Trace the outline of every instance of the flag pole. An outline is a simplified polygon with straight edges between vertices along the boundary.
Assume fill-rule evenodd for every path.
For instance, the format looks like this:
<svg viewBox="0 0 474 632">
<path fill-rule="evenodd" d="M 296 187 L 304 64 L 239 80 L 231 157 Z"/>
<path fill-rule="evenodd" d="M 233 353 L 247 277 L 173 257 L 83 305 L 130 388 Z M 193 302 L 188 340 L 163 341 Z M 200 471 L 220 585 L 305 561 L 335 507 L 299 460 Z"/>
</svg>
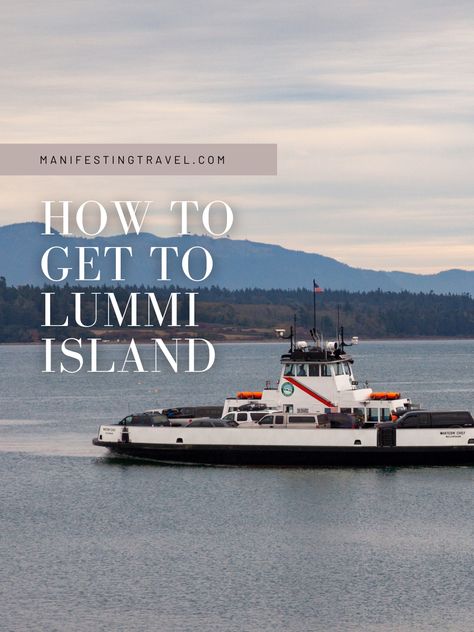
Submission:
<svg viewBox="0 0 474 632">
<path fill-rule="evenodd" d="M 313 280 L 313 327 L 315 334 L 316 335 L 317 335 L 316 326 L 317 322 L 316 317 L 316 283 L 314 278 Z"/>
</svg>

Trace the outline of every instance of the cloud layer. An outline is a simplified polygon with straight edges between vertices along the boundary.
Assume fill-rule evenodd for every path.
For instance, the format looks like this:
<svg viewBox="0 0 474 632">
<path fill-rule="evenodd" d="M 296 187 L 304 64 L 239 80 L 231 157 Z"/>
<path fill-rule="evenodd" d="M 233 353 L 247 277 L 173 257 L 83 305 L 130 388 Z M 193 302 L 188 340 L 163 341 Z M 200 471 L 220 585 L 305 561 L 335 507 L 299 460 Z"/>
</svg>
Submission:
<svg viewBox="0 0 474 632">
<path fill-rule="evenodd" d="M 274 178 L 7 178 L 1 178 L 0 223 L 41 219 L 40 199 L 154 199 L 164 211 L 151 217 L 147 230 L 170 235 L 176 227 L 166 209 L 170 199 L 225 199 L 234 205 L 237 217 L 233 235 L 325 254 L 364 267 L 428 272 L 453 267 L 474 268 L 473 170 L 474 157 L 472 60 L 474 56 L 474 6 L 469 2 L 348 0 L 334 3 L 302 1 L 287 3 L 265 0 L 232 4 L 208 0 L 175 3 L 107 1 L 71 3 L 46 2 L 20 2 L 5 8 L 0 28 L 2 99 L 0 103 L 1 142 L 277 142 L 279 146 L 279 176 Z"/>
</svg>

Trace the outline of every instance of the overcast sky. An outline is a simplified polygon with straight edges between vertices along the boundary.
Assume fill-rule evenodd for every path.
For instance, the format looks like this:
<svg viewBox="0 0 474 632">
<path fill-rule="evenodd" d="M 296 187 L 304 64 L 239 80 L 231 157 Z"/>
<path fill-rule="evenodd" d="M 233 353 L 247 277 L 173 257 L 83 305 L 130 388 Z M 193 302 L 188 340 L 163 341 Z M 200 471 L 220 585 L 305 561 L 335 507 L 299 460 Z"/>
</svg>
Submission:
<svg viewBox="0 0 474 632">
<path fill-rule="evenodd" d="M 176 232 L 177 223 L 167 210 L 171 199 L 226 200 L 235 208 L 236 221 L 230 236 L 273 243 L 331 256 L 352 265 L 377 269 L 429 272 L 456 267 L 474 269 L 474 10 L 473 1 L 419 0 L 248 1 L 196 0 L 183 2 L 103 0 L 68 2 L 47 0 L 3 4 L 0 26 L 1 142 L 278 142 L 280 175 L 273 177 L 124 177 L 1 177 L 0 224 L 41 219 L 41 199 L 102 199 L 155 199 L 157 209 L 145 224 L 148 231 L 167 235 Z"/>
</svg>

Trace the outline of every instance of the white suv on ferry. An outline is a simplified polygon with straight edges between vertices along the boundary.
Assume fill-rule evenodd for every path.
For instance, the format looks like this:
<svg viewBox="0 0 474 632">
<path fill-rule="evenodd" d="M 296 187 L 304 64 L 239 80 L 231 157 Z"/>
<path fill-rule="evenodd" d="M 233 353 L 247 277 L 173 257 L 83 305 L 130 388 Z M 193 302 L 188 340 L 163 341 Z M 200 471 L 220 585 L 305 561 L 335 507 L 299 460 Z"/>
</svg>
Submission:
<svg viewBox="0 0 474 632">
<path fill-rule="evenodd" d="M 269 414 L 270 410 L 254 410 L 244 411 L 238 410 L 227 413 L 222 419 L 225 421 L 237 422 L 239 426 L 246 425 L 254 425 L 259 422 L 260 419 Z"/>
</svg>

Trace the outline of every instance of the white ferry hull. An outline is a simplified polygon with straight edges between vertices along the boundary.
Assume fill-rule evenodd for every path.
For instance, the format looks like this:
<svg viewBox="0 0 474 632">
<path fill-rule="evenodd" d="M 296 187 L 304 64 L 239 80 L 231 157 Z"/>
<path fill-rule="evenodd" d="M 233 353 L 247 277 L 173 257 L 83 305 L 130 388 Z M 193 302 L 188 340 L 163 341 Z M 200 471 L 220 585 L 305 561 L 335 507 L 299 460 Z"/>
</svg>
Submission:
<svg viewBox="0 0 474 632">
<path fill-rule="evenodd" d="M 452 431 L 428 429 L 418 430 L 406 429 L 383 435 L 377 429 L 313 429 L 303 430 L 251 428 L 247 429 L 133 428 L 124 436 L 122 428 L 111 426 L 102 426 L 93 444 L 108 448 L 115 454 L 170 463 L 205 464 L 210 465 L 300 467 L 426 465 L 474 464 L 474 428 L 457 429 Z"/>
</svg>

